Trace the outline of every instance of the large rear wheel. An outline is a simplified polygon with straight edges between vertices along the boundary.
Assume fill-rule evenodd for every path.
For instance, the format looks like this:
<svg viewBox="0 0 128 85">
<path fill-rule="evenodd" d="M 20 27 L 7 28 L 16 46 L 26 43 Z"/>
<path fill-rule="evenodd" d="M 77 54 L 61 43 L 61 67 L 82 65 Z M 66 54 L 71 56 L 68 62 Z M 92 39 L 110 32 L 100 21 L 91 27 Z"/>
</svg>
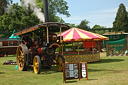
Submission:
<svg viewBox="0 0 128 85">
<path fill-rule="evenodd" d="M 17 55 L 17 64 L 18 68 L 20 71 L 24 71 L 27 70 L 26 61 L 26 56 L 28 55 L 26 55 L 28 51 L 28 49 L 26 45 L 20 45 L 17 49 L 17 53 L 16 51 Z"/>
<path fill-rule="evenodd" d="M 63 63 L 65 63 L 65 60 L 63 56 L 62 55 L 58 55 L 57 60 L 57 70 L 60 72 L 64 71 L 63 70 Z"/>
<path fill-rule="evenodd" d="M 33 65 L 34 73 L 36 74 L 40 74 L 41 68 L 41 61 L 39 56 L 35 56 L 33 60 Z"/>
</svg>

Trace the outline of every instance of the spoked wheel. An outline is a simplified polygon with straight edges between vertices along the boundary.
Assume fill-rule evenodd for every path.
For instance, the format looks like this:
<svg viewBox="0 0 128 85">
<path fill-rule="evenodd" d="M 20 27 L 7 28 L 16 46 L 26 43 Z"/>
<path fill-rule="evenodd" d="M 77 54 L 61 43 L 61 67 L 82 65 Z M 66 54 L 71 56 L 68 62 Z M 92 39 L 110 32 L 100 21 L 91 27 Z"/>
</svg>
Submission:
<svg viewBox="0 0 128 85">
<path fill-rule="evenodd" d="M 17 49 L 17 64 L 18 68 L 20 71 L 24 71 L 27 70 L 26 61 L 26 54 L 28 51 L 27 46 L 25 45 L 20 45 Z"/>
<path fill-rule="evenodd" d="M 40 74 L 41 68 L 41 61 L 39 56 L 35 56 L 33 60 L 33 65 L 34 73 L 36 74 Z"/>
<path fill-rule="evenodd" d="M 64 71 L 63 70 L 63 63 L 65 63 L 65 60 L 63 56 L 62 55 L 58 55 L 57 62 L 57 70 L 60 72 Z"/>
</svg>

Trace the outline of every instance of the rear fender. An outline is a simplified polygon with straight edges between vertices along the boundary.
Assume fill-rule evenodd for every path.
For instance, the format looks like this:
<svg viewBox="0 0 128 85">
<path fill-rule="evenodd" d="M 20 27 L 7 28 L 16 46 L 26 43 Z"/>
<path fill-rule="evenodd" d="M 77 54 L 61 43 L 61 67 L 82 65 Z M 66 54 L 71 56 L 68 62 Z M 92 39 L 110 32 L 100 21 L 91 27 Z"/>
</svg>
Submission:
<svg viewBox="0 0 128 85">
<path fill-rule="evenodd" d="M 57 43 L 53 43 L 48 47 L 51 48 L 53 47 L 55 49 L 61 46 Z"/>
</svg>

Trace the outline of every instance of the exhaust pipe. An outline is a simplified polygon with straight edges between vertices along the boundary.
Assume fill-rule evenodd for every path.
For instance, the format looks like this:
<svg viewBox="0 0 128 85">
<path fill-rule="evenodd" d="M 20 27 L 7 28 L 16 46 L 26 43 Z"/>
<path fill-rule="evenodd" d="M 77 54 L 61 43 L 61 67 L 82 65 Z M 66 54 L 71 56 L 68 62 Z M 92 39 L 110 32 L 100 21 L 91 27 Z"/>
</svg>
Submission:
<svg viewBox="0 0 128 85">
<path fill-rule="evenodd" d="M 44 10 L 45 22 L 49 22 L 49 18 L 48 5 L 48 0 L 43 0 L 44 4 Z"/>
</svg>

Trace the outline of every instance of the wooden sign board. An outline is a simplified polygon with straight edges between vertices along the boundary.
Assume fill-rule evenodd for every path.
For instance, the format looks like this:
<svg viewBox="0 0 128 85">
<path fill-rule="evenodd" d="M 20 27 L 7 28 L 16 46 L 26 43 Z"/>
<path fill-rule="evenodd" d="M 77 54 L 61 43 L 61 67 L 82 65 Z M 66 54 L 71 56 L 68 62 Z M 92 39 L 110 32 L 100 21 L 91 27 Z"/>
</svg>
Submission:
<svg viewBox="0 0 128 85">
<path fill-rule="evenodd" d="M 86 79 L 84 78 L 88 79 L 88 75 L 87 66 L 87 62 L 83 62 L 79 63 L 64 63 L 63 66 L 63 82 L 66 82 L 66 80 L 76 79 L 80 79 L 78 80 L 82 79 Z"/>
<path fill-rule="evenodd" d="M 82 62 L 78 63 L 80 64 L 80 79 L 87 79 L 88 81 L 88 73 L 87 66 L 87 62 Z"/>
<path fill-rule="evenodd" d="M 80 79 L 79 72 L 79 63 L 64 63 L 63 66 L 63 82 L 67 81 L 65 80 L 76 79 Z"/>
</svg>

